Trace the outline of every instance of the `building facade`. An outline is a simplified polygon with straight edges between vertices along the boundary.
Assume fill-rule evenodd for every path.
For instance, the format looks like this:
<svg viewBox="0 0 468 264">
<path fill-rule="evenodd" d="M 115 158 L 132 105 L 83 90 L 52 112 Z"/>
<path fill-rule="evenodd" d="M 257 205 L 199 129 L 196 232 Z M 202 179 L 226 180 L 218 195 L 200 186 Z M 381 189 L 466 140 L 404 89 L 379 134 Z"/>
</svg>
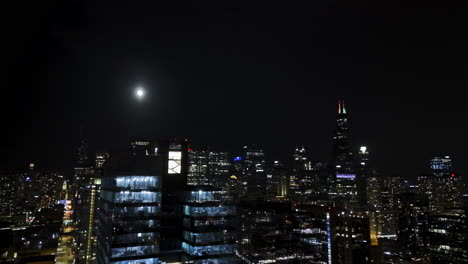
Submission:
<svg viewBox="0 0 468 264">
<path fill-rule="evenodd" d="M 186 200 L 184 204 L 183 237 L 182 247 L 186 255 L 186 261 L 192 261 L 192 263 L 233 263 L 235 248 L 235 225 L 236 207 L 231 198 L 227 196 L 225 192 L 210 186 L 194 186 L 186 191 Z"/>
<path fill-rule="evenodd" d="M 357 200 L 357 181 L 356 174 L 354 170 L 353 153 L 350 145 L 349 130 L 349 122 L 348 113 L 343 100 L 339 100 L 338 105 L 338 113 L 336 119 L 336 127 L 335 134 L 333 138 L 334 146 L 334 168 L 333 168 L 335 192 L 337 197 L 344 198 L 350 200 Z"/>
</svg>

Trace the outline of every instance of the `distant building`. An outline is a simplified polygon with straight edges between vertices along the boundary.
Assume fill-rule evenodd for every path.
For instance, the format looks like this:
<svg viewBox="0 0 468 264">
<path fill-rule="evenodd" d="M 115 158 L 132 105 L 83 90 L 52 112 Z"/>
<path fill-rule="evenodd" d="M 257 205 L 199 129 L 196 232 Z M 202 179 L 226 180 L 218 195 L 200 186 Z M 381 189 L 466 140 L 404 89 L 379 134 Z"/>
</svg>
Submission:
<svg viewBox="0 0 468 264">
<path fill-rule="evenodd" d="M 228 152 L 222 152 L 210 151 L 208 154 L 208 167 L 209 177 L 213 183 L 214 187 L 225 189 L 227 183 L 229 179 L 232 165 L 232 163 Z"/>
<path fill-rule="evenodd" d="M 203 150 L 197 150 L 191 149 L 188 152 L 188 165 L 187 184 L 190 185 L 200 186 L 203 185 L 211 185 L 213 184 L 212 180 L 208 176 L 208 152 Z"/>
<path fill-rule="evenodd" d="M 313 199 L 318 196 L 318 176 L 313 167 L 312 164 L 307 155 L 306 149 L 302 146 L 295 148 L 293 155 L 293 170 L 290 179 L 290 196 L 294 201 L 304 203 Z"/>
<path fill-rule="evenodd" d="M 357 181 L 356 174 L 354 170 L 353 153 L 350 146 L 349 131 L 349 124 L 348 113 L 343 100 L 339 100 L 338 105 L 338 113 L 336 119 L 336 127 L 335 134 L 333 138 L 334 144 L 334 169 L 333 167 L 336 196 L 348 199 L 349 200 L 357 200 Z"/>
<path fill-rule="evenodd" d="M 368 189 L 369 178 L 373 176 L 370 168 L 369 161 L 369 154 L 367 146 L 361 146 L 358 153 L 358 157 L 359 159 L 357 167 L 358 167 L 358 172 L 356 181 L 357 187 L 358 200 L 362 205 L 366 205 L 369 199 L 368 194 Z M 369 191 L 373 191 L 371 187 Z"/>
<path fill-rule="evenodd" d="M 399 248 L 390 254 L 395 255 L 397 250 L 400 252 L 399 255 L 404 258 L 410 258 L 412 257 L 426 259 L 428 256 L 426 247 L 428 243 L 428 230 L 429 204 L 426 196 L 416 192 L 404 192 L 399 195 L 398 222 L 397 237 Z"/>
<path fill-rule="evenodd" d="M 267 172 L 265 156 L 264 150 L 257 146 L 253 145 L 251 146 L 244 146 L 242 149 L 242 156 L 236 157 L 234 159 L 234 175 L 238 178 L 239 184 L 239 190 L 240 192 L 239 197 L 248 197 L 252 198 L 259 197 L 264 197 L 266 193 L 266 174 Z"/>
<path fill-rule="evenodd" d="M 461 207 L 463 198 L 462 193 L 462 185 L 461 176 L 454 172 L 452 165 L 452 161 L 448 155 L 443 158 L 435 157 L 430 161 L 431 174 L 421 175 L 418 178 L 418 184 L 421 192 L 428 197 L 429 205 L 430 212 L 440 212 L 447 208 L 454 208 Z"/>
<path fill-rule="evenodd" d="M 266 191 L 267 197 L 287 197 L 289 189 L 289 172 L 281 161 L 274 161 L 272 166 L 268 170 L 266 182 Z"/>
</svg>

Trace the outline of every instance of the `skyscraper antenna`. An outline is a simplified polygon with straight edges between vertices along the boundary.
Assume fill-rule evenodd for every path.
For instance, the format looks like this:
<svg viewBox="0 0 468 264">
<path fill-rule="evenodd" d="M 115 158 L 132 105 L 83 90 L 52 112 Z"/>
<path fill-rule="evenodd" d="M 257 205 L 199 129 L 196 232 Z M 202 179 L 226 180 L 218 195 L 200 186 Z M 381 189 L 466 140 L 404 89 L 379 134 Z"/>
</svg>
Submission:
<svg viewBox="0 0 468 264">
<path fill-rule="evenodd" d="M 338 101 L 338 113 L 341 114 L 341 102 L 339 98 Z"/>
</svg>

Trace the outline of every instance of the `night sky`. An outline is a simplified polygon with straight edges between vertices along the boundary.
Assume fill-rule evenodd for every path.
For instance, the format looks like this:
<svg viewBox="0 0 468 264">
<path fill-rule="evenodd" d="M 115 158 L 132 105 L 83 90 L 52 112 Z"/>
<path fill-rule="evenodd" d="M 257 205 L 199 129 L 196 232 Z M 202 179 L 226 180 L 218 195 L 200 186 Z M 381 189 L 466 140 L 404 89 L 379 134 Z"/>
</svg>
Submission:
<svg viewBox="0 0 468 264">
<path fill-rule="evenodd" d="M 256 143 L 263 146 L 269 159 L 289 159 L 295 144 L 304 144 L 311 152 L 313 159 L 328 161 L 331 156 L 337 99 L 344 98 L 350 116 L 352 146 L 369 145 L 373 165 L 385 173 L 413 176 L 426 170 L 432 155 L 452 155 L 457 170 L 468 179 L 468 110 L 466 53 L 467 41 L 465 7 L 449 1 L 316 1 L 266 1 L 262 3 L 230 1 L 207 2 L 151 1 L 57 1 L 20 2 L 2 10 L 3 67 L 1 104 L 3 141 L 1 149 L 1 170 L 19 168 L 33 161 L 41 168 L 56 168 L 70 173 L 82 123 L 92 149 L 124 150 L 131 136 L 176 137 L 189 138 L 194 145 L 209 146 L 215 150 L 236 152 L 245 144 Z M 133 97 L 134 88 L 139 85 L 145 87 L 148 96 L 140 102 Z"/>
</svg>

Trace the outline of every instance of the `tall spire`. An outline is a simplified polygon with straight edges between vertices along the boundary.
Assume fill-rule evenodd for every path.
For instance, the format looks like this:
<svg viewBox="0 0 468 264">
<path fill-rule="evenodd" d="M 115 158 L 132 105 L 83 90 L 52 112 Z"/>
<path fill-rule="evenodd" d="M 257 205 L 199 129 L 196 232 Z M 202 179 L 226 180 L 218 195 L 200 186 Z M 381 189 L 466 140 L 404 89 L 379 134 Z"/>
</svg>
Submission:
<svg viewBox="0 0 468 264">
<path fill-rule="evenodd" d="M 341 114 L 341 102 L 339 98 L 338 101 L 338 114 Z"/>
<path fill-rule="evenodd" d="M 345 106 L 344 100 L 342 100 L 342 114 L 347 114 L 347 112 Z"/>
</svg>

